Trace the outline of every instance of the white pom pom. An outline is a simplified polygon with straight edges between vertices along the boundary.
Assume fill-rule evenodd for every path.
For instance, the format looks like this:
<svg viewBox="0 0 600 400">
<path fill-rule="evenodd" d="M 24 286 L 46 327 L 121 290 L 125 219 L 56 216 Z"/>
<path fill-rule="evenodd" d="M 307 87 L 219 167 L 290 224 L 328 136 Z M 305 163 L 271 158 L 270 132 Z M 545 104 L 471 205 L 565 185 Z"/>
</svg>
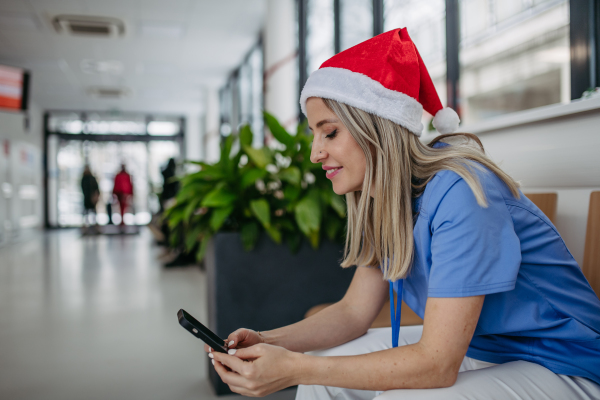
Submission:
<svg viewBox="0 0 600 400">
<path fill-rule="evenodd" d="M 455 132 L 458 128 L 460 120 L 456 112 L 452 108 L 445 107 L 436 113 L 433 120 L 433 125 L 440 134 L 446 134 Z"/>
</svg>

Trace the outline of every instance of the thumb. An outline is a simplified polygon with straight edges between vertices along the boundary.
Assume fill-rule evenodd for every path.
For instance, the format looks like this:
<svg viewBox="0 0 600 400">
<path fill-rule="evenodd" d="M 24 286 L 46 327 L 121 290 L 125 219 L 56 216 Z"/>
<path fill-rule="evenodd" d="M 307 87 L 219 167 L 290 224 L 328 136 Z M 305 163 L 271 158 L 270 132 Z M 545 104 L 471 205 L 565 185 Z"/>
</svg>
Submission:
<svg viewBox="0 0 600 400">
<path fill-rule="evenodd" d="M 227 345 L 231 348 L 235 348 L 239 343 L 244 342 L 248 335 L 248 330 L 244 328 L 241 328 L 237 330 L 230 334 L 226 341 Z"/>
<path fill-rule="evenodd" d="M 228 353 L 237 357 L 243 360 L 253 360 L 258 358 L 263 355 L 263 347 L 260 343 L 256 345 L 245 348 L 235 349 L 230 349 Z"/>
</svg>

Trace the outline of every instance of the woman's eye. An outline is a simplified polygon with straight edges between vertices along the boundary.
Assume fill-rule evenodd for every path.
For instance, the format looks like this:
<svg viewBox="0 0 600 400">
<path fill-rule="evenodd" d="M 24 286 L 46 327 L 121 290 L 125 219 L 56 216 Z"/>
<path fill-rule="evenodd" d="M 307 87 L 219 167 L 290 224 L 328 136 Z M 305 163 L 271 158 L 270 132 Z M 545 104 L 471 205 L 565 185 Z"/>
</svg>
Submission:
<svg viewBox="0 0 600 400">
<path fill-rule="evenodd" d="M 335 137 L 337 133 L 337 130 L 335 130 L 329 134 L 325 136 L 326 138 L 331 139 Z"/>
</svg>

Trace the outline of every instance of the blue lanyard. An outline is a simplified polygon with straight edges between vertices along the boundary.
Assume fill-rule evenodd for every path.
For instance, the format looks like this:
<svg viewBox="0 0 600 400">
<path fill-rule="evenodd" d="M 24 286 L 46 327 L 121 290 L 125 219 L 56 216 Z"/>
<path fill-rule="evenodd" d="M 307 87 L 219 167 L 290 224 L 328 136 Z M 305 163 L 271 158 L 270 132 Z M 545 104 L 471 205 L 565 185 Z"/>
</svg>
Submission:
<svg viewBox="0 0 600 400">
<path fill-rule="evenodd" d="M 389 282 L 390 311 L 391 316 L 392 330 L 392 345 L 394 348 L 398 346 L 400 328 L 401 316 L 402 294 L 403 284 L 403 280 L 401 279 L 393 282 Z M 396 305 L 394 305 L 394 288 L 397 294 L 397 300 Z"/>
</svg>

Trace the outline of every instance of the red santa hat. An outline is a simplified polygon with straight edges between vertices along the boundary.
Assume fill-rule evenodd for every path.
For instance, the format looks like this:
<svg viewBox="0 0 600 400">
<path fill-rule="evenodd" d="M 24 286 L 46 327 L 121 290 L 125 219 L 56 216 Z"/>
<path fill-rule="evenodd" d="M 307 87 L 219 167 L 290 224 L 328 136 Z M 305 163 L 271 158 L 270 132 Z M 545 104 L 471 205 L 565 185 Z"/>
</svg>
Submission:
<svg viewBox="0 0 600 400">
<path fill-rule="evenodd" d="M 455 132 L 460 121 L 455 111 L 449 108 L 443 108 L 438 95 L 420 55 L 405 28 L 383 33 L 335 55 L 321 65 L 319 69 L 311 74 L 302 91 L 300 99 L 302 111 L 306 116 L 306 100 L 311 97 L 328 98 L 352 106 L 392 121 L 404 127 L 419 137 L 424 129 L 421 120 L 423 109 L 434 116 L 433 125 L 442 134 Z"/>
</svg>

